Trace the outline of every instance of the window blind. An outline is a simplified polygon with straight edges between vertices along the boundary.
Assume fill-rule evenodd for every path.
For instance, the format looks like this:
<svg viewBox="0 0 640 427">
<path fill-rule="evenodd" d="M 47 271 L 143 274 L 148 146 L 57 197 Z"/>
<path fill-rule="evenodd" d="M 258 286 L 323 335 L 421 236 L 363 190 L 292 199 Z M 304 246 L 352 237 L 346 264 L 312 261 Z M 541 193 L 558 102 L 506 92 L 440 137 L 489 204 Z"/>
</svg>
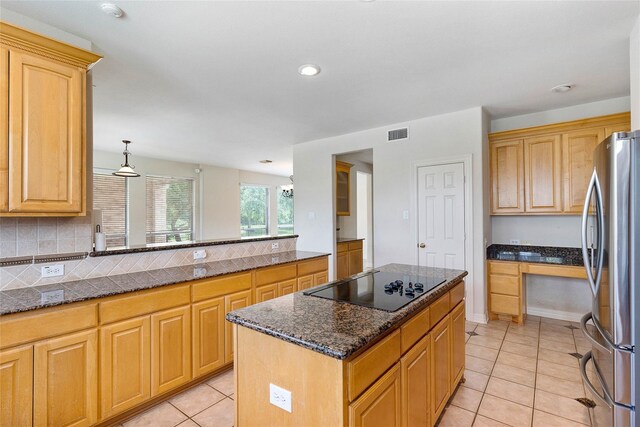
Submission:
<svg viewBox="0 0 640 427">
<path fill-rule="evenodd" d="M 128 184 L 126 178 L 114 176 L 109 172 L 94 171 L 93 180 L 93 209 L 102 211 L 102 219 L 101 230 L 106 234 L 107 247 L 127 246 L 128 242 Z"/>
<path fill-rule="evenodd" d="M 148 244 L 174 242 L 193 241 L 194 199 L 194 180 L 190 178 L 180 178 L 146 175 L 146 240 Z"/>
</svg>

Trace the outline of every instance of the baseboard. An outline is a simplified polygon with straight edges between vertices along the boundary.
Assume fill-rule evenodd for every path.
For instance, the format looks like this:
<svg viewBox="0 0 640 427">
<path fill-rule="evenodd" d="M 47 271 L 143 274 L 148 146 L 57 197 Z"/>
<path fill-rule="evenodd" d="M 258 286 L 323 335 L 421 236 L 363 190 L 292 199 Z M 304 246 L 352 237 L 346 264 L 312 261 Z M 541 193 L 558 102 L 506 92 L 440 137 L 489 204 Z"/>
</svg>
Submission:
<svg viewBox="0 0 640 427">
<path fill-rule="evenodd" d="M 529 307 L 527 309 L 527 314 L 537 316 L 550 318 L 574 322 L 579 322 L 584 314 L 585 313 L 577 313 L 562 311 L 539 308 Z"/>
<path fill-rule="evenodd" d="M 486 324 L 488 321 L 488 317 L 486 313 L 469 313 L 469 317 L 466 319 L 472 322 Z"/>
</svg>

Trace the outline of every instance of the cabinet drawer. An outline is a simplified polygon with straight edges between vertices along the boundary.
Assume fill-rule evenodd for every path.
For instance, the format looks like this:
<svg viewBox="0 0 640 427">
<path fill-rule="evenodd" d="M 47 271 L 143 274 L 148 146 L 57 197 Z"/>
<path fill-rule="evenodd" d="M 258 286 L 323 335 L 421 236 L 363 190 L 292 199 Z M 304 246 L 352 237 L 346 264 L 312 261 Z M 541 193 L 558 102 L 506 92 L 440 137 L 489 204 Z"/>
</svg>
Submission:
<svg viewBox="0 0 640 427">
<path fill-rule="evenodd" d="M 453 309 L 456 305 L 464 299 L 465 295 L 465 290 L 464 281 L 462 281 L 449 291 L 450 296 L 450 300 L 449 309 Z"/>
<path fill-rule="evenodd" d="M 408 350 L 426 334 L 430 328 L 429 307 L 427 307 L 417 314 L 403 325 L 401 328 L 401 349 L 403 354 Z"/>
<path fill-rule="evenodd" d="M 358 250 L 363 248 L 363 242 L 361 241 L 358 241 L 354 242 L 349 242 L 348 245 L 348 249 L 349 251 L 354 250 Z"/>
<path fill-rule="evenodd" d="M 225 276 L 218 278 L 205 279 L 194 282 L 192 282 L 192 293 L 194 302 L 200 301 L 233 293 L 251 288 L 251 273 L 244 273 L 242 274 L 238 274 Z"/>
<path fill-rule="evenodd" d="M 512 315 L 520 315 L 520 304 L 519 297 L 502 295 L 498 294 L 490 293 L 491 311 L 495 313 L 507 314 Z"/>
<path fill-rule="evenodd" d="M 290 264 L 282 266 L 265 268 L 256 271 L 256 286 L 279 282 L 291 279 L 296 278 L 297 273 L 297 269 L 295 264 Z"/>
<path fill-rule="evenodd" d="M 401 339 L 400 330 L 396 331 L 350 362 L 348 362 L 347 368 L 349 401 L 353 401 L 391 366 L 398 361 L 401 355 Z"/>
<path fill-rule="evenodd" d="M 492 261 L 488 261 L 488 269 L 490 274 L 496 274 L 511 275 L 516 276 L 520 274 L 519 263 L 500 262 Z"/>
<path fill-rule="evenodd" d="M 348 243 L 338 243 L 337 246 L 337 251 L 338 253 L 347 252 L 349 247 Z"/>
<path fill-rule="evenodd" d="M 516 296 L 520 295 L 520 278 L 517 276 L 512 276 L 496 275 L 492 274 L 489 276 L 490 290 L 491 293 L 496 293 Z"/>
<path fill-rule="evenodd" d="M 448 291 L 447 293 L 430 305 L 430 324 L 433 325 L 437 324 L 449 311 L 449 303 L 450 295 Z"/>
<path fill-rule="evenodd" d="M 147 314 L 190 303 L 190 286 L 187 284 L 166 289 L 158 290 L 142 291 L 130 296 L 119 297 L 99 304 L 99 309 L 100 323 L 103 324 Z"/>
<path fill-rule="evenodd" d="M 303 276 L 323 271 L 328 269 L 328 257 L 322 257 L 322 258 L 298 263 L 297 276 Z"/>
<path fill-rule="evenodd" d="M 97 303 L 68 308 L 55 307 L 31 312 L 4 316 L 0 317 L 0 348 L 11 347 L 25 343 L 66 334 L 97 326 L 98 322 L 97 315 Z"/>
</svg>

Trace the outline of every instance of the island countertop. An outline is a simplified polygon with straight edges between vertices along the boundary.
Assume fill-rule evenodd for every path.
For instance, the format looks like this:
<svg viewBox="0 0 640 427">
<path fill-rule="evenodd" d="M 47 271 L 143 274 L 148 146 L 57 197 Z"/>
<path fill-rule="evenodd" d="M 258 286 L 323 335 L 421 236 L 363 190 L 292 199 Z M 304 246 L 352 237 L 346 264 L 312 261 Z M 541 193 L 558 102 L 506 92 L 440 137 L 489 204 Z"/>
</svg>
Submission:
<svg viewBox="0 0 640 427">
<path fill-rule="evenodd" d="M 402 323 L 413 314 L 428 306 L 467 275 L 467 271 L 448 269 L 441 269 L 400 264 L 388 264 L 375 270 L 422 276 L 442 275 L 446 281 L 436 288 L 395 312 L 391 312 L 305 295 L 301 291 L 228 313 L 226 317 L 228 321 L 304 347 L 337 359 L 345 359 L 376 341 L 388 331 Z"/>
</svg>

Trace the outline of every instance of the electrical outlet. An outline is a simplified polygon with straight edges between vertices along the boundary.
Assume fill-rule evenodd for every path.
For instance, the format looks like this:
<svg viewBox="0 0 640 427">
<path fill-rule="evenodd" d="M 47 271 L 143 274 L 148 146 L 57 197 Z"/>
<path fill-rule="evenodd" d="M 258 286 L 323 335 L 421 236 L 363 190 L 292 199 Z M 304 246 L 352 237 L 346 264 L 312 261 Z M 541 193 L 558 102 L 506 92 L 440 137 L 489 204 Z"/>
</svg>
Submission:
<svg viewBox="0 0 640 427">
<path fill-rule="evenodd" d="M 41 293 L 41 304 L 45 304 L 54 303 L 60 302 L 64 300 L 64 290 L 55 290 L 53 291 L 46 291 Z"/>
<path fill-rule="evenodd" d="M 272 264 L 280 263 L 279 262 L 279 257 L 277 256 L 272 256 Z"/>
<path fill-rule="evenodd" d="M 202 249 L 201 250 L 197 250 L 193 251 L 193 259 L 195 260 L 202 259 L 206 258 L 207 255 L 206 250 Z"/>
<path fill-rule="evenodd" d="M 518 239 L 510 239 L 510 244 L 513 245 L 520 245 L 520 240 Z"/>
<path fill-rule="evenodd" d="M 287 390 L 277 386 L 273 384 L 270 384 L 270 403 L 290 413 L 292 412 L 292 403 L 291 392 Z"/>
<path fill-rule="evenodd" d="M 271 245 L 272 250 L 274 249 L 278 249 L 279 247 L 279 242 L 273 242 Z"/>
<path fill-rule="evenodd" d="M 55 277 L 64 275 L 64 264 L 55 264 L 57 265 L 45 266 L 41 267 L 41 278 Z"/>
<path fill-rule="evenodd" d="M 193 277 L 196 278 L 204 277 L 206 275 L 207 271 L 207 269 L 202 267 L 194 267 L 193 272 Z"/>
</svg>

